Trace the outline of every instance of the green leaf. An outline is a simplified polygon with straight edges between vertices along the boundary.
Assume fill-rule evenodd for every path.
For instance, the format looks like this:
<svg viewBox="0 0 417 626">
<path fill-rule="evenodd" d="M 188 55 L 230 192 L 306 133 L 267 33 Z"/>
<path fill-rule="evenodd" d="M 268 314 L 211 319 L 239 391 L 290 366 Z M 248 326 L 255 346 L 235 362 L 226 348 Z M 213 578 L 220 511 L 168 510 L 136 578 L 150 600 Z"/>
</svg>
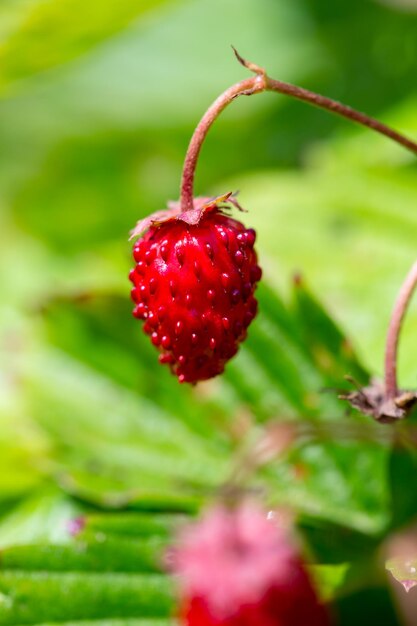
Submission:
<svg viewBox="0 0 417 626">
<path fill-rule="evenodd" d="M 88 368 L 58 352 L 49 352 L 39 357 L 32 363 L 27 375 L 28 391 L 33 414 L 52 437 L 59 449 L 56 461 L 61 475 L 60 484 L 69 491 L 90 498 L 96 489 L 97 498 L 92 499 L 108 506 L 121 506 L 129 502 L 160 509 L 164 507 L 178 509 L 194 507 L 203 493 L 221 483 L 227 475 L 229 460 L 219 442 L 207 440 L 191 430 L 173 408 L 168 414 L 154 403 L 118 385 Z"/>
<path fill-rule="evenodd" d="M 367 534 L 377 536 L 387 528 L 390 519 L 389 506 L 389 492 L 386 477 L 386 468 L 390 450 L 385 446 L 353 439 L 349 440 L 341 433 L 326 440 L 314 442 L 293 451 L 287 464 L 281 462 L 273 463 L 264 470 L 271 490 L 271 498 L 274 502 L 283 503 L 310 517 L 321 518 L 358 531 Z"/>
<path fill-rule="evenodd" d="M 140 511 L 180 512 L 193 513 L 199 509 L 210 491 L 208 490 L 197 493 L 187 485 L 176 485 L 175 480 L 164 482 L 157 476 L 145 474 L 136 468 L 121 478 L 113 476 L 120 471 L 120 464 L 116 467 L 102 461 L 99 470 L 93 473 L 87 470 L 78 470 L 76 461 L 70 462 L 66 468 L 63 461 L 62 473 L 59 482 L 60 487 L 67 493 L 84 502 L 105 509 L 128 509 Z M 81 454 L 81 462 L 86 463 Z"/>
<path fill-rule="evenodd" d="M 55 572 L 62 571 L 85 572 L 92 571 L 115 572 L 159 572 L 167 542 L 158 537 L 154 537 L 138 540 L 123 538 L 106 537 L 103 533 L 97 533 L 93 535 L 84 531 L 78 541 L 67 545 L 49 544 L 25 545 L 8 547 L 2 550 L 0 559 L 1 567 L 6 570 L 44 571 Z"/>
<path fill-rule="evenodd" d="M 121 329 L 118 319 L 124 316 L 131 320 L 128 309 L 111 298 L 51 302 L 46 321 L 53 341 L 77 358 L 70 358 L 59 352 L 44 355 L 30 374 L 29 395 L 33 413 L 59 447 L 58 463 L 61 486 L 69 493 L 101 507 L 193 511 L 229 476 L 227 458 L 236 446 L 233 436 L 233 421 L 227 426 L 227 412 L 233 416 L 244 408 L 262 422 L 278 415 L 336 425 L 335 434 L 323 432 L 291 455 L 288 460 L 265 470 L 272 498 L 295 508 L 300 512 L 331 520 L 373 534 L 379 532 L 388 520 L 386 470 L 388 452 L 386 446 L 365 444 L 360 437 L 379 439 L 373 425 L 356 415 L 346 418 L 344 405 L 333 395 L 320 392 L 329 382 L 329 370 L 306 344 L 305 336 L 324 336 L 314 330 L 322 319 L 331 324 L 328 315 L 315 303 L 314 313 L 301 321 L 268 287 L 259 290 L 261 312 L 237 358 L 228 365 L 224 379 L 207 384 L 205 396 L 196 395 L 178 385 L 174 378 L 157 364 L 156 354 L 147 340 L 136 332 L 137 325 L 133 319 L 131 330 Z M 121 385 L 110 382 L 116 362 Z M 340 331 L 335 332 L 338 347 L 343 341 Z M 341 377 L 351 357 L 339 367 Z M 113 352 L 115 359 L 109 362 L 105 356 Z M 88 363 L 88 367 L 81 366 L 78 358 Z M 372 480 L 363 481 L 363 474 L 371 476 Z M 125 333 L 132 333 L 132 342 Z"/>
<path fill-rule="evenodd" d="M 53 485 L 47 488 L 43 487 L 38 492 L 23 500 L 13 508 L 9 507 L 7 515 L 0 519 L 0 546 L 15 545 L 36 541 L 63 541 L 68 540 L 68 520 L 79 515 L 81 511 L 81 507 L 68 498 Z"/>
<path fill-rule="evenodd" d="M 140 538 L 120 535 L 121 525 L 119 520 L 116 534 L 107 535 L 102 531 L 107 527 L 114 528 L 115 516 L 97 515 L 85 518 L 82 530 L 75 538 L 64 543 L 36 543 L 6 547 L 0 553 L 0 624 L 32 624 L 60 622 L 70 623 L 74 622 L 105 619 L 111 624 L 125 623 L 123 618 L 155 618 L 168 617 L 172 612 L 172 581 L 160 572 L 168 543 L 168 536 L 161 538 L 160 531 L 166 522 L 175 519 L 168 516 L 156 516 L 130 515 L 123 522 L 124 528 L 129 528 L 125 522 L 133 523 L 137 520 L 139 533 L 145 526 L 147 535 Z M 165 621 L 152 620 L 149 624 L 145 621 L 142 626 L 165 626 Z M 158 531 L 153 535 L 152 527 Z"/>
<path fill-rule="evenodd" d="M 93 533 L 97 532 L 112 536 L 137 537 L 146 537 L 150 536 L 163 537 L 169 537 L 173 531 L 185 518 L 179 515 L 165 514 L 133 513 L 125 512 L 123 513 L 109 513 L 105 515 L 95 514 L 88 515 L 83 521 L 83 529 L 88 532 Z"/>
<path fill-rule="evenodd" d="M 36 348 L 21 355 L 18 371 L 23 382 L 22 391 L 32 418 L 49 441 L 47 472 L 66 493 L 99 507 L 181 511 L 194 512 L 230 477 L 236 447 L 245 446 L 251 432 L 241 428 L 239 422 L 246 414 L 254 424 L 279 417 L 306 421 L 317 435 L 285 460 L 275 464 L 253 480 L 259 488 L 266 479 L 271 502 L 280 502 L 293 507 L 299 513 L 343 524 L 370 534 L 379 533 L 389 519 L 386 472 L 388 449 L 370 423 L 356 414 L 346 418 L 344 405 L 332 394 L 323 394 L 321 390 L 329 384 L 329 370 L 313 353 L 305 336 L 326 340 L 315 327 L 326 314 L 323 310 L 300 320 L 292 305 L 286 305 L 275 290 L 266 286 L 259 288 L 260 311 L 239 354 L 228 366 L 225 376 L 192 389 L 179 386 L 166 368 L 161 368 L 157 361 L 157 354 L 131 315 L 131 305 L 109 286 L 106 291 L 82 293 L 52 279 L 52 295 L 44 300 L 43 319 L 38 319 L 48 338 L 58 349 Z M 26 289 L 29 274 L 25 270 L 22 285 Z M 101 272 L 102 286 L 109 274 Z M 363 475 L 371 476 L 372 480 L 363 481 Z M 57 284 L 61 293 L 54 293 Z M 367 444 L 374 437 L 375 445 Z"/>
<path fill-rule="evenodd" d="M 358 361 L 351 344 L 324 308 L 311 294 L 307 289 L 301 277 L 297 277 L 294 283 L 294 299 L 295 313 L 303 334 L 303 343 L 317 367 L 325 375 L 329 385 L 335 385 L 343 388 L 343 375 L 349 375 L 359 384 L 366 385 L 369 381 L 369 375 Z"/>
<path fill-rule="evenodd" d="M 0 596 L 2 600 L 0 607 L 0 624 L 8 625 L 19 624 L 34 624 L 57 621 L 62 622 L 69 621 L 131 617 L 168 617 L 172 609 L 172 596 L 171 583 L 166 576 L 118 573 L 62 573 L 11 571 L 0 571 Z"/>
<path fill-rule="evenodd" d="M 14 359 L 10 358 L 4 368 L 4 374 L 0 378 L 0 508 L 4 501 L 12 501 L 31 492 L 39 486 L 44 481 L 44 473 L 42 469 L 42 460 L 47 453 L 48 445 L 47 440 L 26 415 L 21 402 L 15 402 L 15 394 L 20 395 L 19 386 L 14 383 L 13 377 L 16 372 Z M 0 333 L 1 341 L 7 334 L 7 329 L 5 335 Z"/>
</svg>

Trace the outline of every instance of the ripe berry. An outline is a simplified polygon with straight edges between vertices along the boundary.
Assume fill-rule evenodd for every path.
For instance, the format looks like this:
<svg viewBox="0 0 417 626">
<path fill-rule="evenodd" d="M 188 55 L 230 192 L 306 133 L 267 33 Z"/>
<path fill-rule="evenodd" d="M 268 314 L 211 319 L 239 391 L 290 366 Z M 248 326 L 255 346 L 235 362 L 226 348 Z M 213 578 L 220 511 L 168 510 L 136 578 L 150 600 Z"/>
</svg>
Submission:
<svg viewBox="0 0 417 626">
<path fill-rule="evenodd" d="M 267 519 L 267 514 L 252 503 L 243 503 L 235 511 L 219 507 L 206 512 L 202 519 L 185 529 L 171 555 L 172 568 L 178 576 L 181 599 L 181 617 L 186 626 L 329 626 L 330 620 L 327 611 L 320 602 L 298 551 L 291 539 L 286 528 L 273 519 Z"/>
<path fill-rule="evenodd" d="M 196 199 L 196 209 L 181 214 L 176 205 L 167 212 L 155 214 L 139 223 L 132 236 L 145 232 L 134 245 L 133 254 L 136 264 L 129 276 L 133 284 L 132 298 L 135 303 L 134 316 L 144 321 L 144 330 L 161 353 L 159 359 L 161 363 L 167 363 L 180 382 L 194 382 L 211 378 L 223 372 L 225 363 L 236 354 L 239 343 L 246 338 L 247 329 L 257 312 L 257 302 L 254 297 L 254 291 L 262 273 L 254 250 L 255 232 L 251 229 L 247 230 L 242 223 L 228 216 L 219 205 L 228 196 L 215 200 Z"/>
</svg>

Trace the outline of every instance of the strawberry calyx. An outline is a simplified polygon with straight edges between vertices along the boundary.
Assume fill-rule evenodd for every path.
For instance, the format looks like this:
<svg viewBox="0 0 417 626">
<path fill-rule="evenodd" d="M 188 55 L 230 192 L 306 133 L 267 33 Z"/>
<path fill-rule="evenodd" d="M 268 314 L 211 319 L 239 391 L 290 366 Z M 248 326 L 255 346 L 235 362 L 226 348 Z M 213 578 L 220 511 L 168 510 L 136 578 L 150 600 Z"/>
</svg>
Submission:
<svg viewBox="0 0 417 626">
<path fill-rule="evenodd" d="M 409 415 L 415 407 L 417 400 L 417 392 L 406 390 L 399 390 L 395 397 L 388 397 L 383 383 L 379 380 L 373 379 L 367 387 L 359 387 L 354 391 L 347 393 L 339 394 L 339 399 L 348 401 L 352 407 L 364 414 L 372 417 L 377 421 L 381 423 L 391 423 L 403 419 Z"/>
<path fill-rule="evenodd" d="M 216 211 L 224 212 L 231 208 L 232 206 L 243 212 L 245 211 L 236 200 L 236 193 L 230 192 L 216 197 L 199 197 L 194 199 L 194 204 L 193 209 L 183 212 L 179 201 L 169 201 L 167 209 L 155 212 L 143 219 L 138 221 L 134 229 L 131 231 L 129 240 L 143 235 L 149 228 L 160 225 L 166 222 L 177 221 L 182 221 L 190 225 L 197 225 L 205 214 Z"/>
</svg>

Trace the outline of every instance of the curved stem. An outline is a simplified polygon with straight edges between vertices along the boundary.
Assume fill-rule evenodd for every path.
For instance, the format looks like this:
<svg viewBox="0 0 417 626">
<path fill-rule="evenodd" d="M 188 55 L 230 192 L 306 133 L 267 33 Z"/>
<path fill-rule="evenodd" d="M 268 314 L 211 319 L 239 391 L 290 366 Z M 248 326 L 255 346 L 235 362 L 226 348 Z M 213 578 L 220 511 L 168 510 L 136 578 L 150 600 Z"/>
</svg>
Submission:
<svg viewBox="0 0 417 626">
<path fill-rule="evenodd" d="M 394 398 L 398 395 L 397 376 L 397 357 L 399 337 L 403 320 L 411 299 L 413 293 L 417 286 L 417 260 L 409 272 L 401 288 L 394 306 L 389 325 L 386 344 L 385 359 L 385 392 L 387 398 Z"/>
<path fill-rule="evenodd" d="M 236 57 L 242 65 L 256 74 L 256 76 L 242 81 L 232 86 L 217 98 L 204 115 L 195 130 L 187 150 L 183 168 L 181 186 L 181 205 L 182 211 L 192 210 L 193 206 L 193 190 L 195 170 L 202 145 L 209 130 L 213 123 L 220 114 L 235 98 L 241 95 L 250 95 L 267 91 L 272 91 L 284 94 L 339 115 L 373 130 L 391 139 L 417 155 L 417 143 L 397 132 L 379 121 L 334 100 L 291 84 L 269 78 L 263 69 L 243 59 L 235 50 Z"/>
<path fill-rule="evenodd" d="M 193 208 L 193 188 L 195 171 L 198 158 L 204 140 L 212 124 L 223 110 L 237 97 L 241 95 L 251 95 L 265 90 L 265 84 L 261 75 L 238 82 L 228 89 L 216 99 L 206 112 L 196 128 L 190 142 L 185 159 L 183 169 L 181 187 L 181 207 L 183 211 L 190 210 Z"/>
</svg>

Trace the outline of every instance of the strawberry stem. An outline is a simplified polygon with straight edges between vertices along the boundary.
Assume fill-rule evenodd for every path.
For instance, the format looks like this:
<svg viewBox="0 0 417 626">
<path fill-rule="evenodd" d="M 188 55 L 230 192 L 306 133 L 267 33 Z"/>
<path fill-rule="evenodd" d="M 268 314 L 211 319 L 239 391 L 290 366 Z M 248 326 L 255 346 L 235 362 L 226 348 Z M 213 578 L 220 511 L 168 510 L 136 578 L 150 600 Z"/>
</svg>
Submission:
<svg viewBox="0 0 417 626">
<path fill-rule="evenodd" d="M 256 93 L 260 93 L 266 89 L 266 86 L 263 75 L 258 76 L 247 79 L 237 83 L 228 89 L 216 99 L 206 112 L 196 128 L 190 142 L 185 159 L 182 173 L 181 192 L 181 208 L 183 212 L 193 209 L 193 191 L 195 171 L 200 151 L 205 138 L 211 126 L 222 111 L 237 97 L 241 95 L 252 95 Z"/>
<path fill-rule="evenodd" d="M 181 186 L 181 207 L 182 211 L 192 210 L 193 206 L 193 191 L 195 171 L 200 151 L 205 138 L 211 126 L 223 110 L 237 97 L 243 95 L 251 95 L 265 91 L 272 91 L 287 95 L 346 118 L 354 122 L 371 129 L 391 139 L 417 155 L 417 143 L 375 119 L 332 99 L 291 84 L 269 78 L 264 70 L 258 66 L 242 58 L 237 51 L 233 48 L 238 61 L 246 68 L 255 73 L 255 76 L 237 83 L 228 89 L 216 99 L 203 116 L 196 128 L 190 142 L 186 155 L 183 168 Z"/>
<path fill-rule="evenodd" d="M 400 290 L 393 310 L 388 329 L 385 356 L 385 393 L 387 399 L 393 399 L 398 395 L 397 376 L 397 357 L 399 337 L 404 317 L 417 284 L 417 260 L 411 268 Z"/>
</svg>

